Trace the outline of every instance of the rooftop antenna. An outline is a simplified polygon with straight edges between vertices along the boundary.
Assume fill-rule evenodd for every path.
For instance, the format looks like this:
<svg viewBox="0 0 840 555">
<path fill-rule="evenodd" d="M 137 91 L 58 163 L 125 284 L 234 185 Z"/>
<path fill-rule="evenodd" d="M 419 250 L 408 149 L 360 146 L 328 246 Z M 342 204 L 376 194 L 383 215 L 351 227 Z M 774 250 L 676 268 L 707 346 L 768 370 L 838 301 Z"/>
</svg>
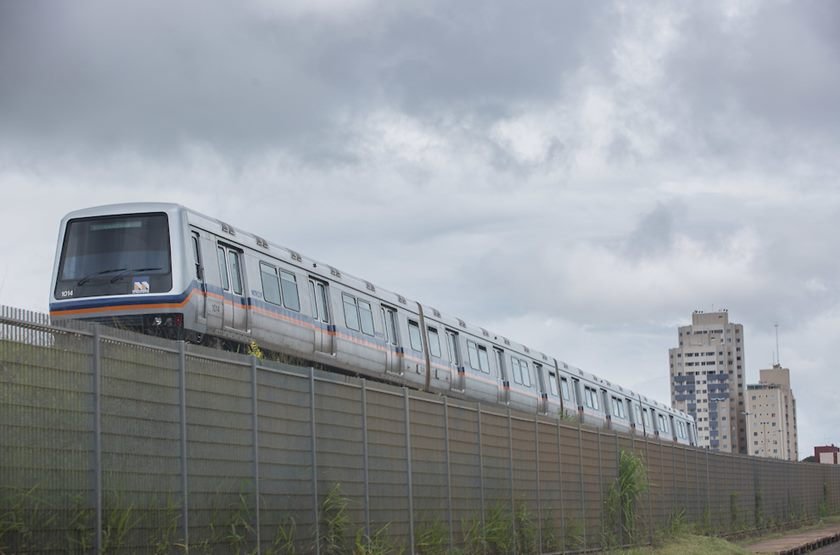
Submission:
<svg viewBox="0 0 840 555">
<path fill-rule="evenodd" d="M 775 323 L 776 345 L 776 359 L 775 363 L 776 365 L 780 365 L 780 359 L 779 342 L 778 323 Z"/>
</svg>

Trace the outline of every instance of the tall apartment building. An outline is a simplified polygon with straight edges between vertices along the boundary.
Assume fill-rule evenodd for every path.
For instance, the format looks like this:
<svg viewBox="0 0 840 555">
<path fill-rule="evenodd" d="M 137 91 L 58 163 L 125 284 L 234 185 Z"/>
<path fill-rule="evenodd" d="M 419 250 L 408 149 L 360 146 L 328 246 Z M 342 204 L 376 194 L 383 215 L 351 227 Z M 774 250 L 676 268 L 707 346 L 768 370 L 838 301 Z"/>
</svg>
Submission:
<svg viewBox="0 0 840 555">
<path fill-rule="evenodd" d="M 747 386 L 747 425 L 748 451 L 750 455 L 798 461 L 798 441 L 795 397 L 790 386 L 790 370 L 775 363 L 771 369 L 760 369 L 759 384 L 751 384 Z"/>
<path fill-rule="evenodd" d="M 690 413 L 696 419 L 697 445 L 719 451 L 747 454 L 747 446 L 744 397 L 745 393 L 744 371 L 745 367 L 743 328 L 742 324 L 730 323 L 727 310 L 707 313 L 698 310 L 693 313 L 691 325 L 678 327 L 679 347 L 669 349 L 672 407 Z"/>
</svg>

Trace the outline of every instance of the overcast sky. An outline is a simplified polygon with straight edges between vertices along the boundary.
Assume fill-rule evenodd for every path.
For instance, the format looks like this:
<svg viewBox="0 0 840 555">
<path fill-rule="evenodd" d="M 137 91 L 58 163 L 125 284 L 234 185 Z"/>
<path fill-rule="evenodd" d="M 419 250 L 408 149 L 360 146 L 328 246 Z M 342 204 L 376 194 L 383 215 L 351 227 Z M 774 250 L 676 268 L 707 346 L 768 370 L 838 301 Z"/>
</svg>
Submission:
<svg viewBox="0 0 840 555">
<path fill-rule="evenodd" d="M 175 2 L 0 0 L 0 303 L 45 312 L 59 219 L 71 209 L 125 201 L 176 201 L 521 342 L 668 403 L 668 348 L 677 345 L 677 326 L 689 324 L 692 311 L 728 308 L 731 319 L 744 325 L 748 383 L 775 360 L 775 323 L 780 327 L 780 362 L 790 368 L 799 410 L 800 458 L 813 453 L 813 444 L 840 443 L 840 355 L 840 181 L 840 3 L 827 1 L 534 2 L 348 0 Z"/>
</svg>

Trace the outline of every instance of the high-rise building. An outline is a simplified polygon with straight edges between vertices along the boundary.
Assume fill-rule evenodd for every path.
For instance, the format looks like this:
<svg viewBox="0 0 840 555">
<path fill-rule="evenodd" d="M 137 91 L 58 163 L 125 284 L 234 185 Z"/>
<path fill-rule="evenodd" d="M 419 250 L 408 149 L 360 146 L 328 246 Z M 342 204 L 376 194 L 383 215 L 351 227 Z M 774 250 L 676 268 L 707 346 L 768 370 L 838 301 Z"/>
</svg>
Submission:
<svg viewBox="0 0 840 555">
<path fill-rule="evenodd" d="M 693 313 L 691 325 L 678 327 L 678 347 L 669 349 L 672 407 L 686 412 L 695 417 L 698 446 L 720 451 L 746 454 L 747 449 L 744 396 L 745 392 L 744 370 L 745 364 L 743 329 L 742 324 L 730 323 L 727 310 L 706 313 L 698 310 Z"/>
<path fill-rule="evenodd" d="M 784 459 L 794 461 L 798 461 L 798 444 L 796 410 L 796 403 L 790 384 L 790 370 L 775 363 L 771 369 L 760 369 L 759 384 L 751 384 L 747 386 L 747 399 L 746 403 L 748 448 L 748 453 L 755 456 Z"/>
</svg>

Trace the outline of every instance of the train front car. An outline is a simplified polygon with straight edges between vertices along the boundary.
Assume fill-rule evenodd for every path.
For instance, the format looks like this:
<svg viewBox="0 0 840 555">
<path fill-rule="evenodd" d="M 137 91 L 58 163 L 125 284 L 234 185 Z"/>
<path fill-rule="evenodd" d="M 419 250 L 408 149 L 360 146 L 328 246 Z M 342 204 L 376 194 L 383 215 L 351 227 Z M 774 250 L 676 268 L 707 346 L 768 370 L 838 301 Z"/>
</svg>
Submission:
<svg viewBox="0 0 840 555">
<path fill-rule="evenodd" d="M 76 211 L 67 215 L 61 222 L 54 268 L 50 301 L 50 317 L 56 322 L 69 319 L 84 319 L 174 339 L 184 338 L 184 317 L 192 288 L 187 282 L 188 271 L 185 267 L 183 209 L 178 205 L 145 203 L 104 206 Z"/>
</svg>

